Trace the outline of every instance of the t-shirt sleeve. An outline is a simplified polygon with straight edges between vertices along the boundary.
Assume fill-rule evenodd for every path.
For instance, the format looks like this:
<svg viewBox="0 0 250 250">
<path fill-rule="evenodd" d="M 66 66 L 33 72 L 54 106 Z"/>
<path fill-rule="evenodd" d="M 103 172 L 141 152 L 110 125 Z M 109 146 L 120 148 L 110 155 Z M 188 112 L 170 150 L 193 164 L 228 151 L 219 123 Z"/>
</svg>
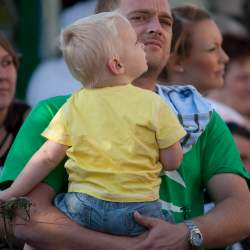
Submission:
<svg viewBox="0 0 250 250">
<path fill-rule="evenodd" d="M 63 96 L 49 99 L 42 101 L 33 108 L 31 112 L 26 119 L 18 133 L 10 150 L 4 165 L 3 170 L 0 177 L 0 188 L 6 188 L 19 174 L 33 155 L 41 146 L 45 142 L 45 138 L 41 136 L 42 131 L 48 126 L 48 124 L 61 106 L 66 101 L 67 97 Z M 67 177 L 66 172 L 64 168 L 64 160 L 56 169 L 49 174 L 44 181 L 46 183 L 52 187 L 56 191 L 61 190 L 67 183 Z"/>
<path fill-rule="evenodd" d="M 72 118 L 71 117 L 70 106 L 70 101 L 69 101 L 64 104 L 56 114 L 49 124 L 47 128 L 43 131 L 42 136 L 43 136 L 48 139 L 57 143 L 69 146 L 71 146 L 71 140 L 69 132 L 70 122 Z"/>
<path fill-rule="evenodd" d="M 213 112 L 211 119 L 204 132 L 200 139 L 201 147 L 203 153 L 202 158 L 202 162 L 203 180 L 205 185 L 207 185 L 208 181 L 215 175 L 223 173 L 232 173 L 237 174 L 245 178 L 249 182 L 249 176 L 243 165 L 241 160 L 239 151 L 234 141 L 233 137 L 226 124 L 216 112 Z"/>
<path fill-rule="evenodd" d="M 157 106 L 156 111 L 155 119 L 156 123 L 156 136 L 158 144 L 160 148 L 166 148 L 176 143 L 177 142 L 186 135 L 185 131 L 178 120 L 177 116 L 176 115 L 164 101 L 160 99 Z"/>
</svg>

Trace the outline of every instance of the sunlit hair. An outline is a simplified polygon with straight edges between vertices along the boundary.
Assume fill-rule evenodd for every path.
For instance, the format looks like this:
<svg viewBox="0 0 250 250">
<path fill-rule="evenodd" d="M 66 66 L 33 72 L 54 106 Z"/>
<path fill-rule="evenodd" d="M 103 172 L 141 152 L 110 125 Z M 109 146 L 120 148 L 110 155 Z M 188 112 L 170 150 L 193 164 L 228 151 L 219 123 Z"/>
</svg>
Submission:
<svg viewBox="0 0 250 250">
<path fill-rule="evenodd" d="M 96 5 L 95 12 L 95 13 L 106 12 L 112 11 L 116 10 L 120 6 L 121 0 L 98 0 Z"/>
<path fill-rule="evenodd" d="M 102 79 L 107 71 L 107 61 L 120 53 L 120 47 L 122 43 L 117 25 L 121 22 L 128 21 L 125 17 L 115 12 L 105 12 L 80 19 L 62 31 L 60 38 L 61 48 L 65 60 L 73 76 L 83 84 L 85 88 L 101 87 Z"/>
<path fill-rule="evenodd" d="M 194 26 L 198 23 L 205 20 L 211 19 L 211 17 L 208 12 L 194 5 L 190 4 L 188 5 L 183 5 L 172 9 L 172 14 L 174 22 L 173 23 L 173 34 L 171 48 L 171 52 L 174 54 L 184 58 L 188 57 L 192 47 L 191 40 L 191 38 Z"/>
<path fill-rule="evenodd" d="M 0 47 L 2 47 L 12 58 L 14 65 L 16 69 L 17 70 L 19 66 L 19 59 L 18 55 L 15 51 L 11 44 L 3 34 L 0 30 Z"/>
</svg>

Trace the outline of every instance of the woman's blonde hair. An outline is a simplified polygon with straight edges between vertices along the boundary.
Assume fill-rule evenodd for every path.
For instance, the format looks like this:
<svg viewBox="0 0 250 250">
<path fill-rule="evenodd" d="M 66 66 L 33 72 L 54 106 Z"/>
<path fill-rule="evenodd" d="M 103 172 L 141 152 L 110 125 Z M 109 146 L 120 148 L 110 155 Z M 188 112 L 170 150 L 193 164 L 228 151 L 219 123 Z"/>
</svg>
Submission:
<svg viewBox="0 0 250 250">
<path fill-rule="evenodd" d="M 86 88 L 97 87 L 102 87 L 98 84 L 102 83 L 102 78 L 107 70 L 107 64 L 108 60 L 119 53 L 121 43 L 122 43 L 117 25 L 119 21 L 124 20 L 128 21 L 126 18 L 116 12 L 104 12 L 80 19 L 62 31 L 60 38 L 60 46 L 65 60 L 72 75 L 83 84 Z"/>
<path fill-rule="evenodd" d="M 193 28 L 196 24 L 202 21 L 206 20 L 211 19 L 211 17 L 209 13 L 205 10 L 198 7 L 192 4 L 186 4 L 188 5 L 183 5 L 172 9 L 172 14 L 174 22 L 173 23 L 173 34 L 171 48 L 171 52 L 183 58 L 184 58 L 188 57 L 192 46 L 191 39 Z"/>
</svg>

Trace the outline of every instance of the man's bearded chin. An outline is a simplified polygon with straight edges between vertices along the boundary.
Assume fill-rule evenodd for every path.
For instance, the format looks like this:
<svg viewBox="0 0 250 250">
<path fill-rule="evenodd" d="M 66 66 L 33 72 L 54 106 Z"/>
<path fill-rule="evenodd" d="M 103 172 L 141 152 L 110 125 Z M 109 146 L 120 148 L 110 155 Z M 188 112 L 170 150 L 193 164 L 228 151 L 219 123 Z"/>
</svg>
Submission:
<svg viewBox="0 0 250 250">
<path fill-rule="evenodd" d="M 164 68 L 166 67 L 167 61 L 169 57 L 165 57 L 167 58 L 158 59 L 160 60 L 156 62 L 152 62 L 148 63 L 148 70 L 141 76 L 145 75 L 144 76 L 156 75 L 156 78 L 158 78 L 158 77 Z"/>
</svg>

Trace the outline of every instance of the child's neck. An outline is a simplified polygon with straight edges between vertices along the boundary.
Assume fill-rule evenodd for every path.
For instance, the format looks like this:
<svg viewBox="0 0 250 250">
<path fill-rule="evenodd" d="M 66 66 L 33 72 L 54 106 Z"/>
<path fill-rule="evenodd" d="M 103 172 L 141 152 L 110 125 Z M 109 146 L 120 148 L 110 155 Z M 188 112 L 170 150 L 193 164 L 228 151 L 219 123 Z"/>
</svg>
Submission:
<svg viewBox="0 0 250 250">
<path fill-rule="evenodd" d="M 131 77 L 119 76 L 110 76 L 112 77 L 107 77 L 103 79 L 102 80 L 103 85 L 102 83 L 101 85 L 109 87 L 108 86 L 112 87 L 110 86 L 117 86 L 126 85 L 132 83 L 133 79 L 129 78 Z"/>
</svg>

